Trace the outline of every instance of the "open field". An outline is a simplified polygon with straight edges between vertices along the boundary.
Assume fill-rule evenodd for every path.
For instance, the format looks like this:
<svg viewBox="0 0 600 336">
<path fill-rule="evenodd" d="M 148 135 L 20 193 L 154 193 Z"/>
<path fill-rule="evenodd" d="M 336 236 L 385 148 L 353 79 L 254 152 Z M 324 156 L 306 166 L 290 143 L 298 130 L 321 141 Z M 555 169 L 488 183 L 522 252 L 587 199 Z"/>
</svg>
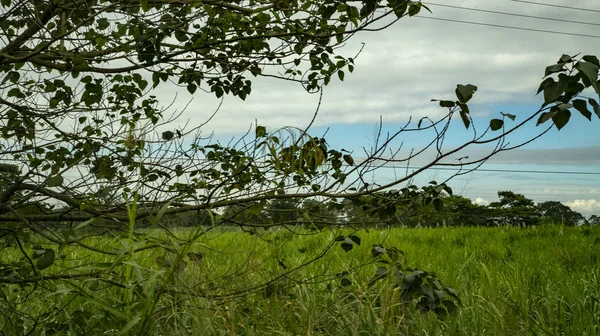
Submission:
<svg viewBox="0 0 600 336">
<path fill-rule="evenodd" d="M 32 324 L 25 316 L 48 313 L 32 333 L 37 335 L 55 328 L 56 334 L 93 335 L 112 329 L 107 334 L 134 334 L 147 314 L 151 314 L 150 334 L 161 335 L 525 335 L 600 335 L 600 228 L 546 226 L 528 229 L 506 228 L 454 228 L 373 230 L 355 232 L 362 242 L 347 253 L 335 242 L 328 254 L 319 259 L 321 253 L 336 235 L 350 232 L 323 232 L 315 235 L 299 236 L 284 230 L 264 233 L 261 237 L 237 231 L 212 232 L 201 236 L 185 248 L 184 267 L 173 266 L 170 255 L 157 255 L 149 250 L 119 257 L 122 262 L 108 273 L 117 284 L 134 284 L 122 289 L 104 281 L 75 279 L 39 282 L 36 297 L 23 298 L 32 286 L 3 285 L 6 301 L 0 301 L 26 314 L 20 317 L 3 313 L 0 317 L 0 330 L 9 335 L 31 332 Z M 463 305 L 456 312 L 440 317 L 433 313 L 419 313 L 413 304 L 402 304 L 393 281 L 386 279 L 368 287 L 377 267 L 371 255 L 371 248 L 374 243 L 404 251 L 403 265 L 435 273 L 442 282 L 458 291 Z M 90 271 L 112 267 L 107 262 L 113 260 L 80 248 L 67 246 L 61 252 L 69 254 L 69 263 L 76 259 Z M 75 265 L 61 262 L 60 254 L 55 263 L 42 272 L 46 274 L 66 273 Z M 279 280 L 257 289 L 251 294 L 241 291 L 279 276 Z M 20 256 L 17 247 L 1 255 L 6 261 Z M 150 231 L 147 238 L 165 239 L 164 233 Z M 203 252 L 202 261 L 196 261 L 186 252 Z M 105 238 L 105 247 L 127 242 Z M 192 229 L 175 231 L 176 236 L 188 236 Z M 100 238 L 90 238 L 88 243 L 98 245 Z M 18 330 L 19 322 L 29 329 Z M 298 267 L 296 271 L 286 276 L 286 272 Z M 313 263 L 301 266 L 316 257 Z"/>
</svg>

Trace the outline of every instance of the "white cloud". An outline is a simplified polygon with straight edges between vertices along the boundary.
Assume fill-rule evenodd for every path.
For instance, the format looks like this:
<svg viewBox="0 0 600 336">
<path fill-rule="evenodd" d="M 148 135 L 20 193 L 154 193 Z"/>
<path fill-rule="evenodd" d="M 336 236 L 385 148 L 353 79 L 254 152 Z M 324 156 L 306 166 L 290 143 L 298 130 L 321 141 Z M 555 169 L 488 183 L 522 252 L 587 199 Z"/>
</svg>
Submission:
<svg viewBox="0 0 600 336">
<path fill-rule="evenodd" d="M 477 199 L 472 200 L 472 202 L 473 204 L 486 206 L 489 205 L 490 202 L 480 197 L 475 198 Z"/>
<path fill-rule="evenodd" d="M 594 214 L 600 214 L 600 202 L 595 199 L 579 199 L 566 202 L 564 203 L 568 206 L 573 210 L 581 213 L 587 216 Z"/>
<path fill-rule="evenodd" d="M 564 53 L 600 54 L 600 44 L 591 38 L 480 26 L 416 18 L 405 18 L 389 28 L 379 32 L 366 32 L 355 35 L 341 53 L 352 57 L 360 48 L 363 41 L 366 45 L 356 61 L 355 73 L 347 74 L 344 82 L 333 81 L 326 89 L 316 125 L 326 125 L 334 123 L 364 123 L 377 122 L 382 114 L 384 122 L 405 121 L 410 116 L 436 115 L 445 111 L 430 102 L 431 98 L 454 99 L 454 86 L 459 83 L 472 83 L 480 87 L 472 103 L 481 105 L 471 113 L 499 113 L 490 106 L 498 104 L 523 103 L 535 102 L 534 95 L 546 66 L 554 62 Z M 277 127 L 286 125 L 303 126 L 309 122 L 318 102 L 318 95 L 307 94 L 300 84 L 268 79 L 254 79 L 252 95 L 244 102 L 232 97 L 226 98 L 221 110 L 206 128 L 225 135 L 244 132 L 255 119 L 268 126 Z M 479 22 L 483 23 L 594 35 L 594 31 L 587 26 L 470 11 L 431 5 L 433 15 L 424 11 L 419 15 L 437 18 Z M 507 1 L 472 1 L 447 0 L 444 4 L 464 7 L 581 21 L 596 22 L 596 17 L 592 13 Z M 190 125 L 202 123 L 218 104 L 218 100 L 211 94 L 201 94 L 199 90 L 182 119 L 191 119 Z M 161 88 L 161 98 L 170 101 L 176 91 L 180 94 L 174 106 L 181 108 L 188 100 L 185 88 Z M 577 7 L 598 8 L 597 0 L 577 1 Z M 573 3 L 566 0 L 555 0 L 552 4 L 569 6 Z"/>
</svg>

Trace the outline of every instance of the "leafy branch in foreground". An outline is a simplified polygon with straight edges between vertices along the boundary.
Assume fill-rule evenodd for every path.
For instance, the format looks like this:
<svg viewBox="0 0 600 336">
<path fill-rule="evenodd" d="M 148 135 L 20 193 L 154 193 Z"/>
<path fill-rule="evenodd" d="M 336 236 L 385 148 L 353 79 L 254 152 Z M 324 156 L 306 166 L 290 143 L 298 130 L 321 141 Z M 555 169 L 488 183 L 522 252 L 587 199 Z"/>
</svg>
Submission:
<svg viewBox="0 0 600 336">
<path fill-rule="evenodd" d="M 0 121 L 2 170 L 0 196 L 0 245 L 6 253 L 0 261 L 0 300 L 3 328 L 12 333 L 59 333 L 84 334 L 104 332 L 109 325 L 124 333 L 145 334 L 170 328 L 169 317 L 181 321 L 175 311 L 183 305 L 223 306 L 235 300 L 286 286 L 325 282 L 340 273 L 325 261 L 341 235 L 348 251 L 361 244 L 358 229 L 343 219 L 311 212 L 310 200 L 337 211 L 356 205 L 378 221 L 394 215 L 399 205 L 415 202 L 443 206 L 442 194 L 451 192 L 445 181 L 420 188 L 411 184 L 414 178 L 433 166 L 457 166 L 462 168 L 450 178 L 473 171 L 493 155 L 529 143 L 507 144 L 504 138 L 538 117 L 538 124 L 551 119 L 560 130 L 568 120 L 570 104 L 590 120 L 586 102 L 577 97 L 589 86 L 597 90 L 598 61 L 593 56 L 563 57 L 546 75 L 557 73 L 558 81 L 547 79 L 541 84 L 545 99 L 541 109 L 509 128 L 504 121 L 517 119 L 507 112 L 478 131 L 468 105 L 478 87 L 460 84 L 455 91 L 456 99 L 438 102 L 448 112 L 436 120 L 424 118 L 415 124 L 410 120 L 391 135 L 378 134 L 372 147 L 360 154 L 330 147 L 325 138 L 310 134 L 310 129 L 288 127 L 276 131 L 257 124 L 255 132 L 226 145 L 200 135 L 204 124 L 175 130 L 171 125 L 180 115 L 167 116 L 154 90 L 175 84 L 194 94 L 209 92 L 220 98 L 227 94 L 244 99 L 252 92 L 251 77 L 266 77 L 298 82 L 310 93 L 353 70 L 353 58 L 338 55 L 338 48 L 357 31 L 383 29 L 382 18 L 397 19 L 417 15 L 424 6 L 420 1 L 365 1 L 355 4 L 344 1 L 259 1 L 237 2 L 207 1 L 116 0 L 27 2 L 6 0 L 0 2 Z M 390 163 L 408 164 L 425 156 L 428 163 L 383 185 L 367 181 L 372 172 Z M 304 230 L 306 226 L 332 232 L 329 238 L 305 247 L 301 257 L 289 259 L 286 244 L 298 236 L 323 234 Z M 455 116 L 472 132 L 472 138 L 458 147 L 447 147 L 444 142 Z M 253 234 L 253 246 L 217 242 L 226 222 L 237 224 L 244 239 Z M 406 151 L 399 144 L 404 134 L 417 132 L 430 139 L 426 146 Z M 185 218 L 209 224 L 176 231 L 166 223 Z M 301 200 L 303 215 L 290 220 L 284 201 Z M 469 147 L 493 145 L 482 157 L 463 158 Z M 427 272 L 412 275 L 436 291 L 435 278 Z M 257 222 L 252 225 L 239 215 L 248 210 Z M 347 267 L 355 269 L 372 264 L 349 261 Z M 598 115 L 595 99 L 586 100 Z M 548 128 L 532 135 L 530 141 L 545 133 Z M 305 220 L 304 227 L 297 227 L 299 217 Z M 322 262 L 316 272 L 306 270 Z M 75 317 L 76 325 L 65 323 Z M 237 256 L 225 262 L 223 256 Z"/>
</svg>

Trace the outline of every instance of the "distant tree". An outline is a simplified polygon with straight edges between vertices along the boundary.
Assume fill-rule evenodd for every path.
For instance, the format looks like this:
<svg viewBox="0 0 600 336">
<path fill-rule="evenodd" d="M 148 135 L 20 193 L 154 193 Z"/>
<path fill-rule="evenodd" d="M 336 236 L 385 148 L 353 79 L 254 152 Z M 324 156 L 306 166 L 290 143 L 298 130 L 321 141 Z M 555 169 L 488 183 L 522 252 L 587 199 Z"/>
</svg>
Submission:
<svg viewBox="0 0 600 336">
<path fill-rule="evenodd" d="M 453 195 L 455 196 L 450 196 L 444 199 L 444 205 L 445 213 L 447 216 L 447 225 L 456 226 L 489 226 L 488 216 L 489 218 L 489 210 L 484 206 L 475 204 L 468 198 L 461 196 Z"/>
<path fill-rule="evenodd" d="M 548 201 L 546 202 L 542 202 L 537 204 L 537 208 L 543 220 L 548 221 L 552 223 L 558 223 L 568 225 L 575 225 L 581 223 L 585 221 L 585 217 L 581 213 L 574 211 L 569 207 L 557 201 Z"/>
<path fill-rule="evenodd" d="M 318 229 L 326 226 L 332 223 L 342 224 L 342 220 L 339 216 L 344 213 L 333 208 L 328 207 L 327 203 L 314 199 L 304 199 L 300 207 L 302 216 L 302 220 L 309 227 Z"/>
<path fill-rule="evenodd" d="M 600 225 L 600 216 L 596 215 L 591 215 L 588 220 L 588 223 L 592 225 Z"/>
<path fill-rule="evenodd" d="M 522 225 L 529 226 L 539 223 L 539 214 L 534 202 L 522 194 L 515 193 L 511 191 L 498 191 L 499 201 L 490 203 L 488 207 L 490 210 L 490 218 L 492 225 L 502 225 L 504 224 L 516 226 Z"/>
<path fill-rule="evenodd" d="M 299 208 L 300 199 L 288 198 L 286 199 L 278 199 L 272 200 L 266 209 L 267 215 L 272 223 L 287 223 L 296 222 L 301 216 Z"/>
</svg>

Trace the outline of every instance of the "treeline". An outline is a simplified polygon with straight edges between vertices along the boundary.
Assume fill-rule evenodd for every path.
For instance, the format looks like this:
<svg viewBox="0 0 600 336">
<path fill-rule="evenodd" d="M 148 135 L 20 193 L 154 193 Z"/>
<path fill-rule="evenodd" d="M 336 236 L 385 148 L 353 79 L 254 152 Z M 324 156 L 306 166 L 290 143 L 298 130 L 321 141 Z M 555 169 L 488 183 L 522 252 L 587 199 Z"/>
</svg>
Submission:
<svg viewBox="0 0 600 336">
<path fill-rule="evenodd" d="M 593 215 L 588 218 L 557 201 L 549 201 L 537 203 L 521 194 L 510 191 L 498 191 L 499 200 L 486 205 L 475 204 L 466 197 L 451 195 L 439 196 L 439 202 L 434 202 L 430 199 L 425 201 L 423 197 L 398 198 L 394 199 L 388 194 L 366 196 L 358 202 L 347 200 L 340 202 L 320 202 L 316 200 L 305 200 L 283 199 L 275 200 L 265 206 L 249 205 L 228 207 L 219 219 L 225 224 L 269 227 L 284 224 L 300 224 L 317 228 L 327 225 L 382 226 L 430 227 L 441 226 L 476 226 L 491 227 L 504 225 L 513 226 L 528 226 L 544 224 L 561 224 L 570 226 L 588 224 L 600 224 L 600 216 Z"/>
<path fill-rule="evenodd" d="M 475 204 L 467 197 L 443 194 L 434 199 L 427 199 L 424 193 L 411 194 L 410 197 L 402 197 L 392 193 L 363 196 L 360 200 L 328 200 L 283 198 L 265 202 L 247 203 L 229 206 L 222 212 L 197 211 L 164 216 L 158 221 L 147 216 L 135 225 L 139 228 L 149 228 L 155 226 L 168 227 L 219 226 L 236 226 L 247 230 L 264 229 L 280 226 L 295 226 L 300 225 L 310 229 L 319 229 L 331 225 L 361 227 L 378 227 L 393 226 L 416 227 L 466 226 L 494 227 L 503 225 L 524 227 L 543 224 L 562 224 L 568 226 L 590 224 L 600 224 L 600 216 L 592 215 L 588 218 L 557 201 L 549 201 L 537 203 L 521 194 L 510 191 L 498 191 L 499 200 L 486 205 Z M 42 216 L 65 211 L 39 202 L 20 209 L 30 214 L 38 214 Z M 125 228 L 122 224 L 106 218 L 98 218 L 86 225 L 90 228 L 109 229 Z M 55 227 L 78 227 L 83 221 L 59 219 L 55 221 L 44 221 L 44 226 Z M 69 209 L 69 215 L 74 216 L 81 211 Z"/>
</svg>

